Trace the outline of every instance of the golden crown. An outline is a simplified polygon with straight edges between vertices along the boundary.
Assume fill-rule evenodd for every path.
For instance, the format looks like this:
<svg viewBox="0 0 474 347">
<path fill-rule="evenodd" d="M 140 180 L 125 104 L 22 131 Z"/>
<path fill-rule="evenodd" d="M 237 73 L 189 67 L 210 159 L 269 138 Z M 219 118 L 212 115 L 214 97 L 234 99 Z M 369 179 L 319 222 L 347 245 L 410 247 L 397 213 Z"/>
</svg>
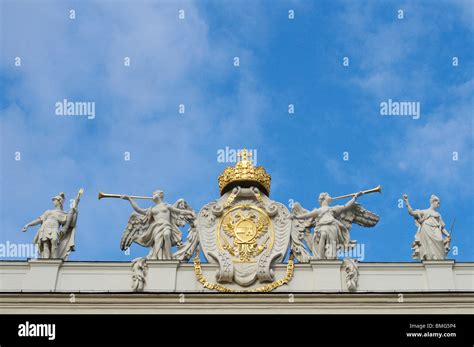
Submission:
<svg viewBox="0 0 474 347">
<path fill-rule="evenodd" d="M 257 187 L 261 190 L 268 196 L 270 192 L 271 177 L 262 166 L 255 167 L 252 161 L 248 159 L 252 155 L 244 147 L 237 155 L 239 159 L 234 167 L 226 167 L 222 174 L 218 178 L 218 182 L 221 195 L 225 194 L 228 191 L 239 185 L 245 187 L 253 185 Z"/>
</svg>

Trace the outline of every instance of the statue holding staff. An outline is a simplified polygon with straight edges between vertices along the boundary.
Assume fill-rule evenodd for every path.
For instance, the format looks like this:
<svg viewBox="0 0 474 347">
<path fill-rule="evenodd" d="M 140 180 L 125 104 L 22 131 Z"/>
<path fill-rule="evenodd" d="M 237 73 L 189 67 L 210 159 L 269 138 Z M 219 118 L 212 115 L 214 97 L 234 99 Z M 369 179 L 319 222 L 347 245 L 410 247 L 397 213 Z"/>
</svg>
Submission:
<svg viewBox="0 0 474 347">
<path fill-rule="evenodd" d="M 75 234 L 77 218 L 77 208 L 82 194 L 84 190 L 81 188 L 68 213 L 64 211 L 63 206 L 65 199 L 65 193 L 60 193 L 52 198 L 54 209 L 46 211 L 38 218 L 25 225 L 22 229 L 23 232 L 26 232 L 28 228 L 37 225 L 41 225 L 33 241 L 37 246 L 40 253 L 40 258 L 58 258 L 66 260 L 70 253 L 75 247 Z"/>
<path fill-rule="evenodd" d="M 413 253 L 412 255 L 413 259 L 424 260 L 444 260 L 447 256 L 451 239 L 450 233 L 446 230 L 445 225 L 440 213 L 436 210 L 440 207 L 440 199 L 435 195 L 430 196 L 430 208 L 423 210 L 414 210 L 409 203 L 408 196 L 404 193 L 403 199 L 407 207 L 408 213 L 413 217 L 418 228 L 415 235 L 415 239 L 412 245 Z M 442 238 L 444 234 L 446 237 Z"/>
</svg>

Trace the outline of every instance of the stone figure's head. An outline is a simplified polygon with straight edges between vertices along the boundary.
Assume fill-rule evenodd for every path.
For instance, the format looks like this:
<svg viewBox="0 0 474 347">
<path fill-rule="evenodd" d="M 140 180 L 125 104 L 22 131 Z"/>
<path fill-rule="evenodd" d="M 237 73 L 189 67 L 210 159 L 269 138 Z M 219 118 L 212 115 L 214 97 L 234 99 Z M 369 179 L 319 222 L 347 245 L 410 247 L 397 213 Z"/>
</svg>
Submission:
<svg viewBox="0 0 474 347">
<path fill-rule="evenodd" d="M 330 195 L 326 192 L 322 192 L 324 193 L 320 193 L 319 197 L 318 201 L 319 199 L 320 206 L 328 206 L 331 200 L 331 199 Z"/>
<path fill-rule="evenodd" d="M 164 197 L 164 192 L 160 190 L 157 190 L 153 192 L 152 198 L 155 203 L 157 203 L 163 201 Z"/>
<path fill-rule="evenodd" d="M 54 207 L 60 207 L 61 209 L 63 208 L 63 204 L 65 199 L 65 194 L 62 192 L 52 198 L 53 203 Z"/>
<path fill-rule="evenodd" d="M 431 195 L 430 200 L 430 206 L 434 209 L 435 209 L 439 208 L 440 204 L 440 198 L 435 195 Z"/>
</svg>

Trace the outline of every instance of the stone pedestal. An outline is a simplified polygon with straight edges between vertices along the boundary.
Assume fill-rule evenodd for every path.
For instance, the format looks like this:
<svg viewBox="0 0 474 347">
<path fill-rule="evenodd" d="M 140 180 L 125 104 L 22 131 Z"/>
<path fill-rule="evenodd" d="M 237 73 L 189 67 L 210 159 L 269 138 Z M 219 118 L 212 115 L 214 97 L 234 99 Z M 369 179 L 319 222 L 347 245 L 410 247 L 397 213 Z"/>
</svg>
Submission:
<svg viewBox="0 0 474 347">
<path fill-rule="evenodd" d="M 59 270 L 63 263 L 63 259 L 29 259 L 28 261 L 29 269 L 28 276 L 26 276 L 24 283 L 24 289 L 34 291 L 54 291 L 56 287 L 56 282 L 58 278 Z"/>
<path fill-rule="evenodd" d="M 60 293 L 65 292 L 132 292 L 132 270 L 130 262 L 88 262 L 64 261 L 57 259 L 40 259 L 25 261 L 0 261 L 0 292 L 45 292 L 52 291 Z M 474 263 L 457 263 L 451 260 L 402 263 L 359 263 L 359 281 L 358 292 L 389 292 L 393 293 L 420 292 L 465 292 L 474 290 Z M 279 292 L 290 293 L 347 292 L 342 260 L 321 260 L 303 264 L 295 263 L 293 277 L 289 283 L 276 289 Z M 175 261 L 148 261 L 148 272 L 146 279 L 145 292 L 172 292 L 177 293 L 208 292 L 196 278 L 193 264 Z M 218 268 L 217 264 L 202 264 L 202 271 L 209 282 L 216 282 L 215 275 Z M 275 275 L 276 280 L 284 278 L 287 264 L 276 264 Z M 254 289 L 264 284 L 256 282 L 255 284 L 243 289 Z M 225 284 L 229 288 L 237 290 L 242 288 L 234 284 Z"/>
<path fill-rule="evenodd" d="M 180 263 L 179 261 L 169 260 L 168 261 L 162 260 L 147 260 L 148 272 L 146 277 L 145 290 L 148 291 L 174 291 L 176 288 L 176 279 L 178 267 Z"/>
<path fill-rule="evenodd" d="M 316 261 L 311 261 L 310 263 L 312 267 L 313 273 L 313 286 L 314 290 L 319 291 L 342 291 L 341 271 L 342 261 L 340 260 L 320 260 Z"/>
<path fill-rule="evenodd" d="M 425 268 L 426 273 L 427 287 L 431 290 L 454 290 L 456 289 L 453 270 L 454 260 L 426 260 L 422 262 Z"/>
</svg>

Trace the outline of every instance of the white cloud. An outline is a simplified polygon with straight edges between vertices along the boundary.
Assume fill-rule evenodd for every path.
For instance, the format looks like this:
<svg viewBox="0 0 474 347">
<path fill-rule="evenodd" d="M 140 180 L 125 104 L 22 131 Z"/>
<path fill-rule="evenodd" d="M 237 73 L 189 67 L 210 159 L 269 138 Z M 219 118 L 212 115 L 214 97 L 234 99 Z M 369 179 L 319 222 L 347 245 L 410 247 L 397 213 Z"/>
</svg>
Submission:
<svg viewBox="0 0 474 347">
<path fill-rule="evenodd" d="M 51 3 L 37 7 L 24 3 L 3 5 L 2 28 L 8 33 L 2 45 L 2 70 L 14 82 L 8 86 L 7 107 L 3 109 L 0 121 L 2 136 L 2 196 L 9 196 L 9 202 L 2 201 L 2 232 L 9 237 L 29 237 L 15 234 L 25 222 L 50 207 L 50 195 L 65 190 L 69 199 L 81 185 L 86 187 L 86 196 L 81 204 L 81 237 L 92 248 L 89 254 L 99 254 L 103 243 L 118 239 L 131 210 L 126 204 L 97 202 L 95 197 L 98 190 L 116 189 L 123 193 L 146 194 L 157 188 L 165 189 L 169 202 L 180 197 L 192 199 L 196 208 L 218 196 L 216 150 L 227 145 L 257 147 L 260 140 L 261 115 L 269 106 L 268 101 L 252 73 L 253 54 L 246 47 L 220 39 L 211 40 L 208 25 L 193 2 L 186 3 L 186 20 L 179 21 L 177 17 L 178 6 L 172 4 L 96 2 L 76 5 L 76 21 L 68 20 L 68 6 Z M 96 117 L 93 121 L 61 118 L 54 115 L 54 103 L 64 98 L 96 101 Z M 236 51 L 245 61 L 245 66 L 237 70 L 231 64 Z M 13 68 L 11 57 L 22 56 L 22 68 Z M 13 155 L 17 149 L 22 151 L 22 162 L 14 162 Z M 124 68 L 122 59 L 130 55 L 132 65 Z M 130 151 L 132 160 L 126 163 L 122 156 L 124 151 Z M 180 115 L 177 108 L 180 103 L 185 104 L 187 113 Z M 253 37 L 261 35 L 256 29 Z"/>
<path fill-rule="evenodd" d="M 472 151 L 473 145 L 472 129 L 474 84 L 472 80 L 452 89 L 448 94 L 454 97 L 454 101 L 439 106 L 432 112 L 422 116 L 428 120 L 420 124 L 413 120 L 398 137 L 390 137 L 391 145 L 388 153 L 379 153 L 380 156 L 385 158 L 386 166 L 396 165 L 398 169 L 410 175 L 414 181 L 427 186 L 436 187 L 446 192 L 451 191 L 453 187 L 457 187 L 457 194 L 464 195 L 472 194 L 472 183 L 465 179 L 473 176 L 473 169 L 472 165 L 473 155 Z M 453 160 L 454 152 L 458 153 L 458 161 Z"/>
</svg>

